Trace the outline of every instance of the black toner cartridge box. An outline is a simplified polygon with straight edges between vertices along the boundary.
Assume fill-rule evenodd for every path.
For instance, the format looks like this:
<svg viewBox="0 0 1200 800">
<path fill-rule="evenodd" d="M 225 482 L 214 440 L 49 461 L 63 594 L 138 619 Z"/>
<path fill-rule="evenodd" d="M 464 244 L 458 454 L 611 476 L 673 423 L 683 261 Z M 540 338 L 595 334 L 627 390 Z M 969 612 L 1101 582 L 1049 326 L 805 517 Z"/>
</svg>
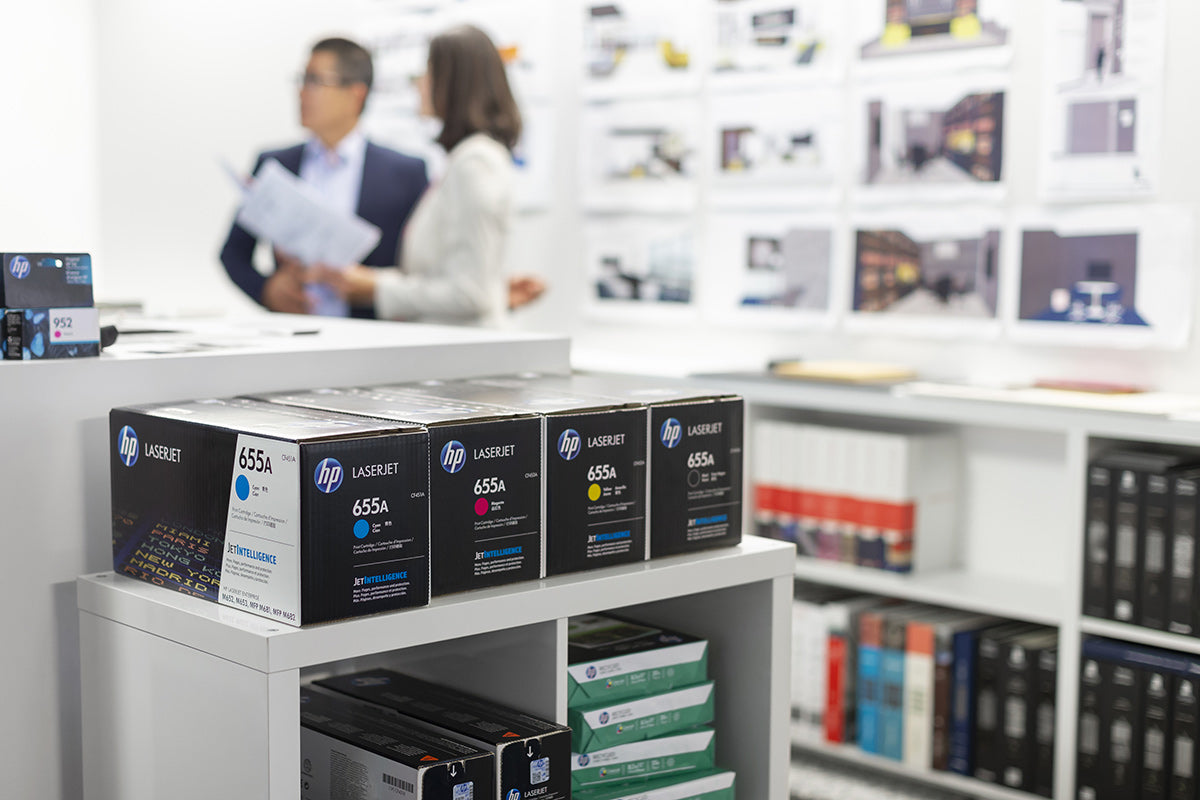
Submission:
<svg viewBox="0 0 1200 800">
<path fill-rule="evenodd" d="M 455 400 L 489 404 L 538 414 L 542 417 L 543 508 L 546 576 L 645 560 L 646 524 L 646 407 L 642 404 L 598 396 L 563 392 L 512 381 L 463 380 L 450 382 L 432 381 L 386 387 L 390 390 L 430 394 Z"/>
<path fill-rule="evenodd" d="M 428 603 L 428 438 L 424 430 L 417 426 L 235 398 L 114 409 L 110 414 L 112 508 L 114 517 L 113 557 L 114 571 L 295 626 L 423 605 Z"/>
<path fill-rule="evenodd" d="M 85 253 L 0 253 L 0 308 L 20 308 L 89 307 L 94 305 L 91 255 Z"/>
<path fill-rule="evenodd" d="M 642 403 L 648 407 L 648 477 L 649 557 L 673 555 L 702 549 L 739 544 L 742 535 L 744 402 L 741 396 L 698 388 L 682 383 L 627 376 L 584 373 L 568 376 L 524 375 L 506 379 L 557 390 L 608 396 L 620 401 Z"/>
<path fill-rule="evenodd" d="M 59 308 L 0 308 L 0 358 L 7 360 L 32 360 L 89 357 L 97 357 L 100 352 L 100 331 L 98 310 L 93 307 L 63 307 Z"/>
<path fill-rule="evenodd" d="M 414 394 L 375 391 L 369 388 L 330 389 L 262 395 L 262 400 L 420 424 L 427 428 L 430 440 L 430 575 L 432 596 L 538 578 L 541 573 L 541 419 L 535 414 L 504 410 L 497 407 Z"/>
<path fill-rule="evenodd" d="M 346 697 L 307 686 L 300 692 L 301 750 L 301 800 L 324 800 L 337 797 L 370 799 L 405 798 L 412 800 L 490 800 L 495 797 L 494 757 L 491 753 L 420 727 L 405 724 L 403 720 L 380 709 L 364 706 Z"/>
<path fill-rule="evenodd" d="M 497 774 L 497 799 L 536 798 L 540 800 L 568 800 L 571 795 L 571 730 L 481 698 L 388 670 L 378 669 L 316 681 L 317 685 L 384 708 L 409 723 L 425 725 L 436 731 L 495 754 Z"/>
</svg>

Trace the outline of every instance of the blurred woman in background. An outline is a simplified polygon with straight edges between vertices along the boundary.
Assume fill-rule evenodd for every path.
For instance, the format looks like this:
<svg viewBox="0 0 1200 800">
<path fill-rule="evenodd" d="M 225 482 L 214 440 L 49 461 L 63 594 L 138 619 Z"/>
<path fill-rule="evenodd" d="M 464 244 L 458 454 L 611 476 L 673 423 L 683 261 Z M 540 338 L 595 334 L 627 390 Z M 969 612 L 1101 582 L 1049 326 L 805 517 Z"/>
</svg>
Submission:
<svg viewBox="0 0 1200 800">
<path fill-rule="evenodd" d="M 497 325 L 509 309 L 535 298 L 544 288 L 535 276 L 520 276 L 511 281 L 505 276 L 504 259 L 513 212 L 515 179 L 512 151 L 520 136 L 522 123 L 499 53 L 490 38 L 478 28 L 466 24 L 440 34 L 431 41 L 426 73 L 417 80 L 422 114 L 440 119 L 443 126 L 437 142 L 448 152 L 443 178 L 431 185 L 412 214 L 403 236 L 398 268 L 382 270 L 353 266 L 346 270 L 319 269 L 317 278 L 333 286 L 353 304 L 373 304 L 382 319 L 462 324 Z"/>
</svg>

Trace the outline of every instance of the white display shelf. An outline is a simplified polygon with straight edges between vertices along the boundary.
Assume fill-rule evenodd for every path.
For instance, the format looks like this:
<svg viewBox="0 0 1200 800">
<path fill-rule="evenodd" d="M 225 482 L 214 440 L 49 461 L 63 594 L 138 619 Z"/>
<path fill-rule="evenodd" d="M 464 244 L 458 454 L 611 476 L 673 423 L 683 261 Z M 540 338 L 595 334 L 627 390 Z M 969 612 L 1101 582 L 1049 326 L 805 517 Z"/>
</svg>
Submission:
<svg viewBox="0 0 1200 800">
<path fill-rule="evenodd" d="M 1081 603 L 1086 470 L 1090 460 L 1106 448 L 1143 443 L 1200 448 L 1200 397 L 1163 395 L 1093 398 L 1032 391 L 910 384 L 871 388 L 816 384 L 749 375 L 697 376 L 692 383 L 742 394 L 749 404 L 748 442 L 754 443 L 753 421 L 758 419 L 870 429 L 952 432 L 960 443 L 961 470 L 955 562 L 961 569 L 906 576 L 882 574 L 846 565 L 800 560 L 794 572 L 803 580 L 1058 627 L 1059 633 L 1054 792 L 1059 799 L 1074 796 L 1080 649 L 1083 634 L 1095 634 L 1191 653 L 1200 653 L 1200 640 L 1083 617 Z M 985 797 L 1030 797 L 934 773 L 918 773 L 911 777 Z M 898 766 L 848 748 L 845 757 L 885 769 Z M 753 486 L 754 455 L 750 452 L 748 474 Z"/>
<path fill-rule="evenodd" d="M 1184 653 L 1200 656 L 1200 638 L 1186 636 L 1098 618 L 1084 617 L 1079 625 L 1082 633 Z"/>
<path fill-rule="evenodd" d="M 0 759 L 5 777 L 4 796 L 76 800 L 83 792 L 80 732 L 80 632 L 76 604 L 76 577 L 108 568 L 112 564 L 108 413 L 115 406 L 286 390 L 323 385 L 346 386 L 434 378 L 456 378 L 525 370 L 562 371 L 569 368 L 570 341 L 562 336 L 485 329 L 263 314 L 237 319 L 123 321 L 120 340 L 97 358 L 4 363 L 0 373 L 0 452 L 16 455 L 0 462 L 6 557 L 15 565 L 0 587 L 0 606 L 18 611 L 0 618 L 0 638 L 15 656 L 6 662 L 0 706 L 10 711 L 0 722 L 0 740 L 8 745 Z M 229 797 L 263 797 L 249 790 L 228 793 Z M 168 333 L 133 333 L 136 328 L 175 331 Z"/>
<path fill-rule="evenodd" d="M 1124 411 L 1116 399 L 1107 407 L 1070 405 L 1068 392 L 1063 403 L 1039 403 L 1021 399 L 1024 390 L 983 389 L 941 394 L 919 391 L 919 385 L 873 386 L 851 386 L 776 379 L 760 375 L 716 374 L 696 377 L 691 383 L 741 393 L 748 402 L 768 406 L 954 426 L 973 426 L 1056 433 L 1080 429 L 1096 437 L 1194 445 L 1200 444 L 1200 397 L 1174 396 L 1158 404 L 1138 403 L 1136 395 L 1131 397 Z"/>
<path fill-rule="evenodd" d="M 784 800 L 787 786 L 791 599 L 794 550 L 790 544 L 749 538 L 739 546 L 449 596 L 426 607 L 298 629 L 107 572 L 78 579 L 82 669 L 85 797 L 102 799 L 248 797 L 292 800 L 299 796 L 299 687 L 306 679 L 376 666 L 393 666 L 566 723 L 566 618 L 577 614 L 618 609 L 635 618 L 701 635 L 710 641 L 709 672 L 717 684 L 718 763 L 737 771 L 740 800 Z M 199 755 L 221 769 L 197 771 Z"/>
<path fill-rule="evenodd" d="M 796 557 L 795 576 L 806 581 L 907 600 L 1026 621 L 1043 625 L 1060 626 L 1064 617 L 1064 597 L 1061 587 L 1046 583 L 952 570 L 929 573 L 900 574 L 807 557 Z"/>
<path fill-rule="evenodd" d="M 812 753 L 832 758 L 848 765 L 861 766 L 882 773 L 900 776 L 925 784 L 938 787 L 982 800 L 1035 800 L 1041 796 L 1035 794 L 981 781 L 954 773 L 916 769 L 894 760 L 863 751 L 852 745 L 821 743 L 817 744 L 793 737 L 792 747 L 798 751 Z"/>
</svg>

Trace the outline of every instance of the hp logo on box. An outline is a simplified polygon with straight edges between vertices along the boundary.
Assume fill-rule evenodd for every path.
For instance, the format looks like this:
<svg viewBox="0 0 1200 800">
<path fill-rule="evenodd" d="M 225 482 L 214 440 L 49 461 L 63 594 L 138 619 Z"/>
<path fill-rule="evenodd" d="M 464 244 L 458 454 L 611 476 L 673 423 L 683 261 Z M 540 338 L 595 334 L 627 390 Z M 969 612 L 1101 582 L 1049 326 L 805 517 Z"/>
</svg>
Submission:
<svg viewBox="0 0 1200 800">
<path fill-rule="evenodd" d="M 466 451 L 464 446 L 457 440 L 452 440 L 445 445 L 441 452 L 441 465 L 446 472 L 453 474 L 461 470 L 465 463 L 466 457 Z"/>
<path fill-rule="evenodd" d="M 581 436 L 573 429 L 566 429 L 560 436 L 557 443 L 558 453 L 565 460 L 571 461 L 578 456 L 581 450 Z"/>
<path fill-rule="evenodd" d="M 521 794 L 519 790 L 514 788 L 507 793 L 506 800 L 521 800 Z"/>
<path fill-rule="evenodd" d="M 670 449 L 676 447 L 680 442 L 682 438 L 682 427 L 678 420 L 674 418 L 668 418 L 662 425 L 660 429 L 660 439 L 663 445 Z"/>
<path fill-rule="evenodd" d="M 10 272 L 16 279 L 21 280 L 25 278 L 30 274 L 31 268 L 29 260 L 23 256 L 19 255 L 12 258 L 9 268 Z"/>
<path fill-rule="evenodd" d="M 132 427 L 127 425 L 120 430 L 118 436 L 118 456 L 121 462 L 127 467 L 132 467 L 138 459 L 138 438 L 136 432 Z"/>
<path fill-rule="evenodd" d="M 344 472 L 341 463 L 333 458 L 325 458 L 318 464 L 314 474 L 314 480 L 318 489 L 324 493 L 328 494 L 337 490 L 342 483 Z"/>
</svg>

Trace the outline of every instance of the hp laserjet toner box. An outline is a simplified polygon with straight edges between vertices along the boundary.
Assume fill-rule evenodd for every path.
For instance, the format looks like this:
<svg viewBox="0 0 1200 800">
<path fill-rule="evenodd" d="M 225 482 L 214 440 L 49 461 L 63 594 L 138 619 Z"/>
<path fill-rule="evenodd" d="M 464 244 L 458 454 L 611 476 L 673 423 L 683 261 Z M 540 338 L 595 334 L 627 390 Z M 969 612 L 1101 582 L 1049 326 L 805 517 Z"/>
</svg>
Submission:
<svg viewBox="0 0 1200 800">
<path fill-rule="evenodd" d="M 700 683 L 707 679 L 708 642 L 704 639 L 604 615 L 581 615 L 568 620 L 568 704 L 573 707 L 661 693 L 678 687 Z"/>
<path fill-rule="evenodd" d="M 329 621 L 428 603 L 428 440 L 423 428 L 241 399 L 227 399 L 114 409 L 110 415 L 114 571 L 292 625 Z"/>
<path fill-rule="evenodd" d="M 744 403 L 740 396 L 628 376 L 589 374 L 565 376 L 526 374 L 505 380 L 557 390 L 605 395 L 624 402 L 644 403 L 648 408 L 649 511 L 649 554 L 651 558 L 739 544 L 742 536 Z"/>
<path fill-rule="evenodd" d="M 374 670 L 317 681 L 318 685 L 385 708 L 407 722 L 424 725 L 494 754 L 496 759 L 498 799 L 535 798 L 539 800 L 569 800 L 571 791 L 571 733 L 569 729 L 480 698 L 387 670 Z"/>
<path fill-rule="evenodd" d="M 67 307 L 63 308 L 0 308 L 0 358 L 7 360 L 29 360 L 94 357 L 100 354 L 100 331 L 98 310 L 92 307 Z"/>
<path fill-rule="evenodd" d="M 430 439 L 430 548 L 431 594 L 435 596 L 541 577 L 541 420 L 537 415 L 460 401 L 362 388 L 358 389 L 328 389 L 261 396 L 268 401 L 420 424 L 427 428 Z"/>
<path fill-rule="evenodd" d="M 18 308 L 22 309 L 68 307 L 90 307 L 94 305 L 91 256 L 85 253 L 0 253 L 0 308 Z"/>
<path fill-rule="evenodd" d="M 387 387 L 398 391 L 417 392 L 536 413 L 542 416 L 544 516 L 546 576 L 645 560 L 646 523 L 646 406 L 597 396 L 571 394 L 524 385 L 519 382 L 466 380 L 450 382 L 435 381 Z"/>
<path fill-rule="evenodd" d="M 611 786 L 637 780 L 658 779 L 690 773 L 695 774 L 714 768 L 715 734 L 711 728 L 702 728 L 681 734 L 664 736 L 596 751 L 589 754 L 577 753 L 572 755 L 572 783 L 577 796 L 580 790 Z"/>
<path fill-rule="evenodd" d="M 492 800 L 495 796 L 493 754 L 429 731 L 403 724 L 398 717 L 357 704 L 345 697 L 303 686 L 300 696 L 301 742 L 301 800 L 327 800 L 331 798 L 361 798 L 365 800 L 391 800 L 396 797 L 411 800 Z"/>
</svg>

